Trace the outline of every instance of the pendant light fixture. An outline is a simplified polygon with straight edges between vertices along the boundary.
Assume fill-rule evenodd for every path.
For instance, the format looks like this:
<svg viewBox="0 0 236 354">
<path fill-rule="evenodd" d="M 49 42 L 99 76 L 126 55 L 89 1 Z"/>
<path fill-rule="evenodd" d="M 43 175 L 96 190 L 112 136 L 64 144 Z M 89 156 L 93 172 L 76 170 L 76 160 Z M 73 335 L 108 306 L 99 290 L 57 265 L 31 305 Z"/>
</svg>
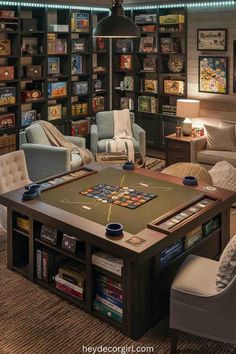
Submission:
<svg viewBox="0 0 236 354">
<path fill-rule="evenodd" d="M 138 26 L 129 18 L 125 15 L 124 10 L 122 6 L 123 0 L 112 0 L 111 14 L 100 21 L 98 23 L 95 28 L 93 32 L 93 37 L 108 38 L 135 38 L 140 37 L 140 32 Z"/>
</svg>

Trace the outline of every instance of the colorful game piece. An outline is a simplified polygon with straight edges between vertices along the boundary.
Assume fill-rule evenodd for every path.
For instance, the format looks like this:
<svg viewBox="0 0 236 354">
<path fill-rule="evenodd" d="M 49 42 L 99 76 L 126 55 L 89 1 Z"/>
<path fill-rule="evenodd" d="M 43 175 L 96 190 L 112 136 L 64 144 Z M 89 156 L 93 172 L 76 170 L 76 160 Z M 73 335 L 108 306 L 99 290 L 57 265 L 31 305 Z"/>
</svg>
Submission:
<svg viewBox="0 0 236 354">
<path fill-rule="evenodd" d="M 103 203 L 110 203 L 131 209 L 135 209 L 140 206 L 157 197 L 157 195 L 150 193 L 146 193 L 138 191 L 131 189 L 127 186 L 113 186 L 104 184 L 100 184 L 93 187 L 88 188 L 84 191 L 80 192 L 81 195 L 96 199 L 97 201 L 101 201 Z"/>
</svg>

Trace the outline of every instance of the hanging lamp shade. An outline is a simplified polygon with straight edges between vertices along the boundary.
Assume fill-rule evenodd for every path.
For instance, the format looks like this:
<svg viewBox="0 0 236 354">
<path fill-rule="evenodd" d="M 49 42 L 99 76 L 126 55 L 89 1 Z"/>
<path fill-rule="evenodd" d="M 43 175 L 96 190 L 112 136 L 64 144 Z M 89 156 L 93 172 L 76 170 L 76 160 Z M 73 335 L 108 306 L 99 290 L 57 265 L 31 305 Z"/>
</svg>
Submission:
<svg viewBox="0 0 236 354">
<path fill-rule="evenodd" d="M 140 37 L 140 32 L 138 26 L 130 19 L 124 14 L 124 10 L 122 6 L 123 0 L 113 0 L 112 3 L 111 14 L 100 21 L 98 23 L 95 28 L 93 32 L 93 37 L 108 38 L 135 38 Z"/>
</svg>

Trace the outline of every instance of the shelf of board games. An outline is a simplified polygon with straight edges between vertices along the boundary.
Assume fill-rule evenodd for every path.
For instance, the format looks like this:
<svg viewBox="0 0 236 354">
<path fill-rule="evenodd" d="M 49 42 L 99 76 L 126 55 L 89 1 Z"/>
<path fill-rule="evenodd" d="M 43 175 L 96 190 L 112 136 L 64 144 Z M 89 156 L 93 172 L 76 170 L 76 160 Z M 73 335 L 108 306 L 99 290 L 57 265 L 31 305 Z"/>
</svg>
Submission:
<svg viewBox="0 0 236 354">
<path fill-rule="evenodd" d="M 12 5 L 0 6 L 0 22 L 0 136 L 7 135 L 15 137 L 16 145 L 11 151 L 19 149 L 19 133 L 37 119 L 47 120 L 54 124 L 65 134 L 72 135 L 72 121 L 86 120 L 100 110 L 109 108 L 109 42 L 104 42 L 105 48 L 95 47 L 99 44 L 93 42 L 92 31 L 94 24 L 107 14 L 107 12 L 92 10 L 77 10 L 58 8 L 23 6 L 19 5 Z M 0 155 L 8 150 L 0 148 Z"/>
<path fill-rule="evenodd" d="M 125 13 L 138 25 L 141 35 L 141 39 L 119 39 L 113 42 L 113 108 L 116 109 L 128 108 L 134 110 L 137 123 L 145 129 L 148 146 L 159 148 L 163 148 L 165 124 L 164 117 L 174 117 L 176 114 L 176 100 L 181 97 L 186 97 L 187 91 L 187 12 L 185 7 L 172 9 L 168 8 L 140 10 L 134 9 Z M 172 127 L 175 132 L 175 123 L 167 127 Z M 176 121 L 176 117 L 172 120 Z"/>
</svg>

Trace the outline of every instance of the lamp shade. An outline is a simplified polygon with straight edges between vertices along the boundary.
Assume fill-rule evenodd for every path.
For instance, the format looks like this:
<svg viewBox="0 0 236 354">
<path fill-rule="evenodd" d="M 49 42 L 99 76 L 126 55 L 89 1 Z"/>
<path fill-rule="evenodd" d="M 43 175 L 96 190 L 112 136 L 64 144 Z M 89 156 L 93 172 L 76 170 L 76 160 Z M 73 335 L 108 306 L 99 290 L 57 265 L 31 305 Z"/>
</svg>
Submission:
<svg viewBox="0 0 236 354">
<path fill-rule="evenodd" d="M 123 2 L 120 0 L 115 0 L 111 9 L 111 14 L 100 21 L 98 23 L 95 28 L 93 32 L 93 37 L 108 38 L 135 38 L 140 37 L 140 32 L 138 26 L 130 19 L 124 15 L 124 11 L 121 4 Z"/>
<path fill-rule="evenodd" d="M 177 111 L 176 113 L 177 117 L 188 118 L 199 118 L 200 114 L 200 102 L 199 100 L 185 99 L 180 99 L 178 100 L 177 101 Z"/>
</svg>

